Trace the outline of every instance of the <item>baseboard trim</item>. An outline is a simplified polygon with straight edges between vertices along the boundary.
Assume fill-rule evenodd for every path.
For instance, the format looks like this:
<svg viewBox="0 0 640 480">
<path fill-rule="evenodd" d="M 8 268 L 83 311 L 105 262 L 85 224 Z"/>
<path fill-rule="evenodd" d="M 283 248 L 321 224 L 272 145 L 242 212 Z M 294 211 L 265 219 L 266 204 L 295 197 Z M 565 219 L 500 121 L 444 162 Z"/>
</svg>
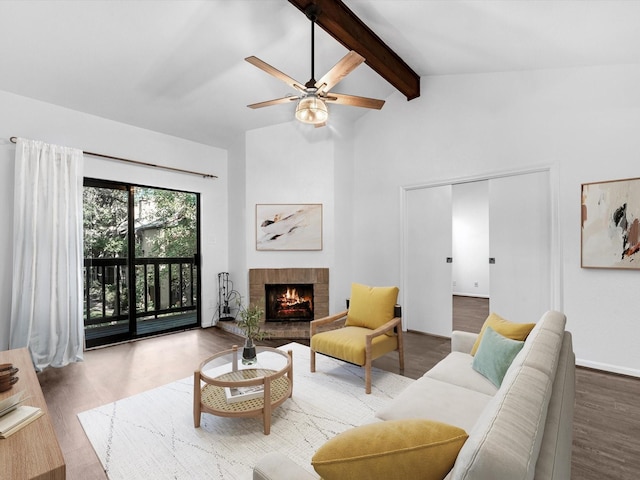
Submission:
<svg viewBox="0 0 640 480">
<path fill-rule="evenodd" d="M 604 371 L 604 372 L 613 373 L 621 375 L 635 377 L 640 378 L 640 370 L 608 364 L 604 363 L 591 361 L 582 359 L 576 359 L 576 365 L 582 367 L 590 369 Z"/>
<path fill-rule="evenodd" d="M 490 297 L 490 295 L 486 295 L 469 293 L 464 293 L 456 292 L 452 295 L 455 296 L 465 297 L 482 298 L 489 299 Z"/>
</svg>

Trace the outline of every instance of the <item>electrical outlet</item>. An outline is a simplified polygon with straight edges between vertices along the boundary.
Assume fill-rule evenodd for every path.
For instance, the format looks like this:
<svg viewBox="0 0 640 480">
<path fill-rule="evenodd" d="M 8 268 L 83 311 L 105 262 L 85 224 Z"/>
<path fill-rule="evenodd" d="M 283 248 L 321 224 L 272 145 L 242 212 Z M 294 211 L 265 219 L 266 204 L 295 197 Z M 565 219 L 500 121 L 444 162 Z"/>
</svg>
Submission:
<svg viewBox="0 0 640 480">
<path fill-rule="evenodd" d="M 474 287 L 478 287 L 479 286 L 479 282 L 475 281 L 477 282 L 474 282 Z"/>
<path fill-rule="evenodd" d="M 454 279 L 453 284 L 454 288 L 457 284 L 457 283 Z"/>
</svg>

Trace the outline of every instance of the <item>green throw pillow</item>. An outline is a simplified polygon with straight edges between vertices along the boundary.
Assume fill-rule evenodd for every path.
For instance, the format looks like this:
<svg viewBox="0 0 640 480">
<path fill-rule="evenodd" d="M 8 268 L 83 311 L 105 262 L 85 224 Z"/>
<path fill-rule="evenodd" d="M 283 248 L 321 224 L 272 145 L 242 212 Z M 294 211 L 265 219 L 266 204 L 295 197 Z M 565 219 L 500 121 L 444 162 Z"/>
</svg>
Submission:
<svg viewBox="0 0 640 480">
<path fill-rule="evenodd" d="M 492 382 L 495 386 L 499 388 L 507 371 L 515 357 L 523 347 L 524 342 L 511 339 L 501 335 L 488 326 L 485 330 L 484 334 L 473 360 L 472 368 L 480 373 Z"/>
<path fill-rule="evenodd" d="M 318 474 L 325 480 L 360 480 L 365 479 L 404 480 L 408 479 L 423 480 L 442 480 L 452 468 L 459 452 L 468 437 L 467 433 L 459 427 L 425 419 L 408 419 L 387 421 L 365 425 L 348 430 L 328 441 L 315 453 L 311 463 Z"/>
</svg>

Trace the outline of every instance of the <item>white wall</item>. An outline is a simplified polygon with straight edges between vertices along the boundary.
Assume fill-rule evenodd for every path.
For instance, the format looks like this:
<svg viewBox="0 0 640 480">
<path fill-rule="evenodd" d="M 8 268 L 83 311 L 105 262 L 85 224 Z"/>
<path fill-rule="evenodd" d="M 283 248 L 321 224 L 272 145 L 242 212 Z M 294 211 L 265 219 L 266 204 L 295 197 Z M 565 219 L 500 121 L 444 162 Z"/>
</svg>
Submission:
<svg viewBox="0 0 640 480">
<path fill-rule="evenodd" d="M 228 153 L 228 173 L 229 177 L 228 188 L 229 242 L 229 279 L 232 284 L 231 288 L 237 290 L 243 295 L 247 295 L 248 268 L 247 267 L 247 247 L 250 242 L 250 234 L 245 220 L 252 212 L 246 208 L 246 144 L 245 135 L 241 136 L 231 146 Z"/>
<path fill-rule="evenodd" d="M 8 336 L 11 306 L 12 241 L 13 207 L 13 182 L 15 146 L 7 140 L 12 136 L 19 136 L 136 160 L 219 175 L 219 179 L 209 179 L 84 156 L 84 176 L 135 183 L 157 187 L 165 187 L 201 193 L 202 299 L 202 324 L 211 325 L 217 294 L 217 272 L 228 269 L 227 210 L 227 152 L 223 150 L 93 116 L 0 91 L 0 221 L 3 226 L 0 237 L 3 248 L 0 252 L 0 350 L 8 348 Z"/>
<path fill-rule="evenodd" d="M 346 309 L 346 300 L 350 295 L 351 283 L 358 280 L 352 277 L 354 251 L 358 247 L 352 242 L 354 225 L 353 218 L 353 210 L 354 154 L 353 147 L 354 125 L 342 125 L 334 120 L 331 125 L 334 141 L 334 179 L 333 183 L 334 197 L 334 256 L 330 276 L 330 310 L 332 314 Z"/>
<path fill-rule="evenodd" d="M 348 292 L 338 292 L 343 289 L 341 279 L 345 277 L 336 270 L 336 258 L 344 259 L 348 257 L 343 243 L 350 235 L 348 231 L 337 231 L 336 226 L 342 228 L 346 223 L 344 209 L 349 209 L 349 198 L 340 197 L 340 212 L 336 217 L 336 199 L 335 190 L 336 176 L 350 177 L 350 167 L 342 165 L 335 169 L 335 160 L 349 156 L 349 147 L 344 145 L 337 146 L 335 130 L 326 127 L 317 129 L 293 121 L 275 126 L 249 131 L 246 135 L 246 188 L 244 225 L 247 233 L 246 246 L 246 268 L 330 268 L 330 311 L 336 311 L 339 301 L 342 308 Z M 255 221 L 255 204 L 321 203 L 323 207 L 323 243 L 321 251 L 257 251 L 255 243 L 256 228 Z M 248 277 L 245 276 L 241 293 L 246 296 Z"/>
<path fill-rule="evenodd" d="M 452 249 L 453 259 L 452 269 L 453 293 L 459 295 L 482 297 L 488 297 L 490 292 L 489 271 L 489 213 L 488 180 L 452 185 L 452 226 L 453 232 L 452 241 L 453 245 Z"/>
<path fill-rule="evenodd" d="M 397 93 L 389 98 L 383 110 L 369 114 L 358 123 L 355 140 L 354 228 L 354 277 L 398 283 L 400 279 L 400 187 L 449 179 L 481 176 L 496 172 L 554 164 L 557 172 L 562 271 L 561 287 L 568 328 L 573 332 L 575 353 L 580 364 L 640 376 L 640 350 L 636 347 L 640 332 L 640 296 L 633 294 L 640 285 L 637 271 L 591 270 L 580 269 L 580 183 L 602 180 L 637 177 L 640 147 L 640 65 L 627 65 L 555 70 L 430 77 L 422 78 L 422 97 L 409 102 Z"/>
</svg>

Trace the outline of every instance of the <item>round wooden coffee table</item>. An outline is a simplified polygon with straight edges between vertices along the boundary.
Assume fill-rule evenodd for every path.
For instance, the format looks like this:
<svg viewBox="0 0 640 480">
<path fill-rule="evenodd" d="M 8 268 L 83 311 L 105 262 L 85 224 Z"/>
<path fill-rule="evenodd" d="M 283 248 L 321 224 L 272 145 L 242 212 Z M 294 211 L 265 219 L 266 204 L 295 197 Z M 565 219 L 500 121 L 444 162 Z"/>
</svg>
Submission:
<svg viewBox="0 0 640 480">
<path fill-rule="evenodd" d="M 224 351 L 205 359 L 194 373 L 194 427 L 199 428 L 202 413 L 208 413 L 219 416 L 230 417 L 263 417 L 264 433 L 267 436 L 270 432 L 272 410 L 291 398 L 293 387 L 293 368 L 292 351 L 285 352 L 271 347 L 256 347 L 259 361 L 253 365 L 243 365 L 237 361 L 242 349 L 234 345 L 232 349 Z"/>
</svg>

